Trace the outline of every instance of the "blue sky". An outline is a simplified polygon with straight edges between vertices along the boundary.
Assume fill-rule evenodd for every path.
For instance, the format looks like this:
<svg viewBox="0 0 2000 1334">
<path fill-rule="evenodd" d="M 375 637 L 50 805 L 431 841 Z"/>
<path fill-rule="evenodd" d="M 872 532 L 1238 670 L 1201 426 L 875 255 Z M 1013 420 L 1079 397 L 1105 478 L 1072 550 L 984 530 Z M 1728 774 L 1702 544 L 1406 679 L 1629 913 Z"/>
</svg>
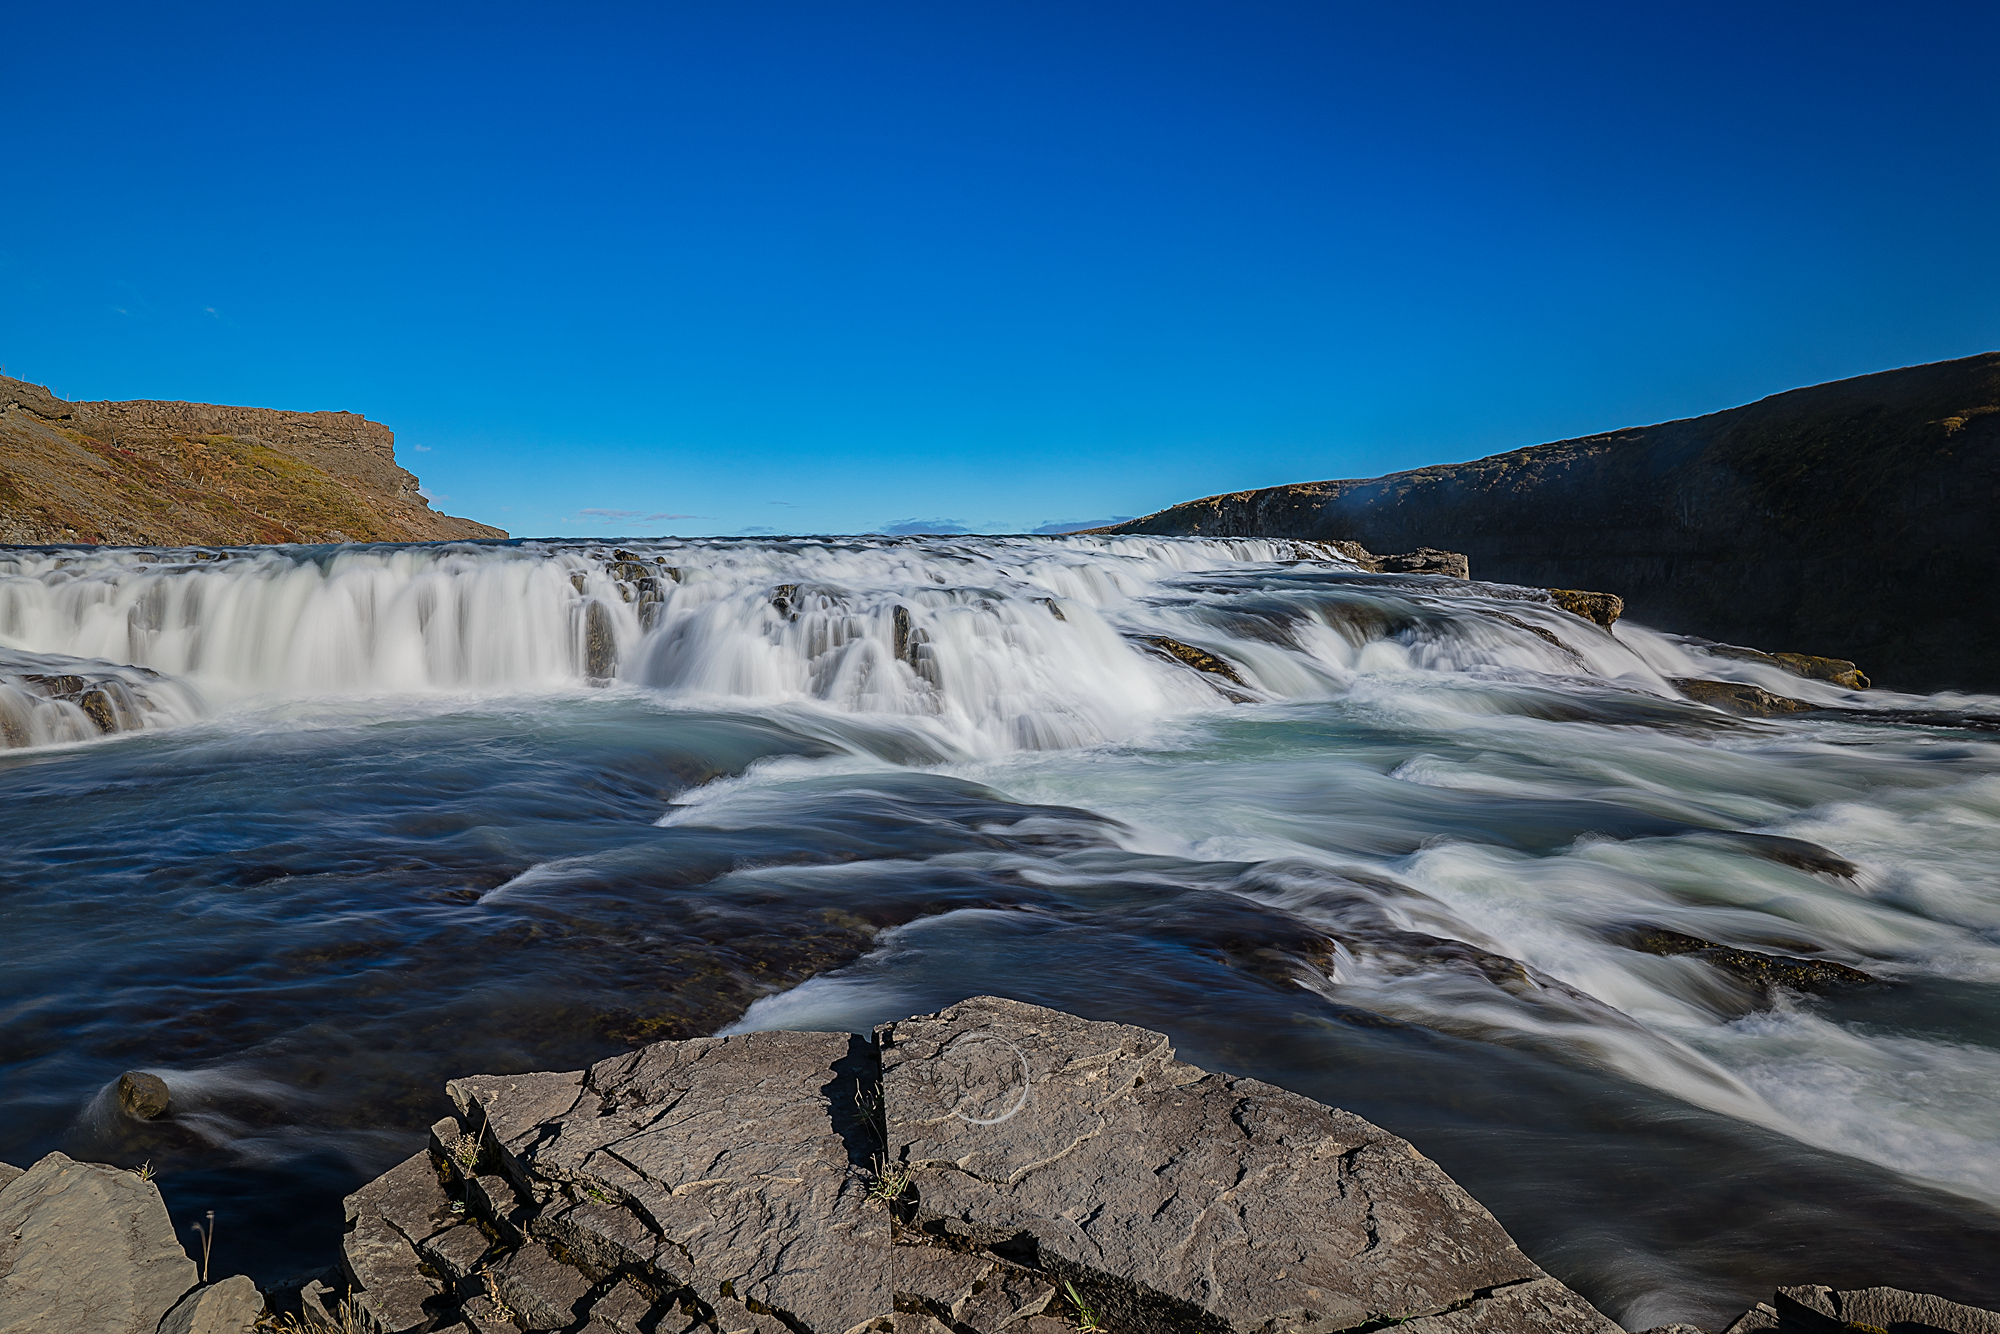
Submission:
<svg viewBox="0 0 2000 1334">
<path fill-rule="evenodd" d="M 2000 5 L 1343 6 L 1336 4 L 747 3 L 695 6 L 11 6 L 0 91 L 11 187 L 0 221 L 0 366 L 74 398 L 151 397 L 359 411 L 396 429 L 399 455 L 447 509 L 526 535 L 870 531 L 905 523 L 1003 532 L 1138 513 L 1218 490 L 1387 471 L 1728 406 L 1793 386 L 2000 347 L 2000 123 L 1980 54 L 2000 49 Z"/>
</svg>

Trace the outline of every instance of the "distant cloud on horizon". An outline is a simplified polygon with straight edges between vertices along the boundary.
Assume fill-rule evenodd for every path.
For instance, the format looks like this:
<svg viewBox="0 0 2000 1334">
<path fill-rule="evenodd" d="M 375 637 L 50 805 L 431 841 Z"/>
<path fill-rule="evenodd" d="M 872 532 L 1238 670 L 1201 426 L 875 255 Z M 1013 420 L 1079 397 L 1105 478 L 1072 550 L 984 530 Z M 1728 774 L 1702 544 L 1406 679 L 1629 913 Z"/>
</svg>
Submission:
<svg viewBox="0 0 2000 1334">
<path fill-rule="evenodd" d="M 960 520 L 944 518 L 922 519 L 912 518 L 887 522 L 875 531 L 892 536 L 941 535 L 961 535 L 973 531 Z"/>
<path fill-rule="evenodd" d="M 1060 535 L 1129 521 L 1136 516 L 1110 516 L 1105 518 L 1082 520 L 1051 521 L 1030 530 L 1034 535 Z"/>
</svg>

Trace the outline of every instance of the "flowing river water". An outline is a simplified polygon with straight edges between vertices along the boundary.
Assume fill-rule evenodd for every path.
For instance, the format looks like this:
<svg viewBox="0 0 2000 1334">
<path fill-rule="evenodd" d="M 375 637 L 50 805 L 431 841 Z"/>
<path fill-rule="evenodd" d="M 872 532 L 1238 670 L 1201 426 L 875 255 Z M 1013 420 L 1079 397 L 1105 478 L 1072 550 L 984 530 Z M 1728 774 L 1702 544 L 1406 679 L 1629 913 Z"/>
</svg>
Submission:
<svg viewBox="0 0 2000 1334">
<path fill-rule="evenodd" d="M 636 1043 L 747 1027 L 865 1028 L 985 991 L 1167 1031 L 1191 1061 L 1291 1087 L 1407 1136 L 1492 1209 L 1532 1257 L 1633 1330 L 1675 1318 L 1717 1324 L 1781 1282 L 1884 1283 L 2000 1302 L 2000 735 L 1868 712 L 1912 708 L 2000 712 L 2000 701 L 1855 693 L 1630 624 L 1605 632 L 1522 589 L 1442 578 L 1369 574 L 1308 543 L 1079 537 L 551 542 L 193 551 L 82 548 L 0 551 L 0 1159 L 22 1164 L 48 1151 L 154 1168 L 178 1223 L 216 1210 L 218 1267 L 274 1282 L 335 1258 L 342 1194 L 417 1148 L 455 1074 L 576 1067 Z M 1668 678 L 1736 679 L 1849 712 L 1747 721 L 1680 699 Z M 1877 982 L 1798 989 L 1769 985 L 1761 956 L 1849 965 Z M 114 1086 L 127 1069 L 165 1078 L 174 1114 L 142 1123 L 119 1111 Z"/>
</svg>

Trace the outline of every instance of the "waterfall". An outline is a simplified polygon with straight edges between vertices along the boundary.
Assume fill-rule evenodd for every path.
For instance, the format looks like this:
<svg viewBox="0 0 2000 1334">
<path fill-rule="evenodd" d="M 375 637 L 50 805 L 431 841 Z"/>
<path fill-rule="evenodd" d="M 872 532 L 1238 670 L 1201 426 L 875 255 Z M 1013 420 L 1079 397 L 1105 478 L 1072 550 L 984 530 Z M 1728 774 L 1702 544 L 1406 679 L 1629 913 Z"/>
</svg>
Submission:
<svg viewBox="0 0 2000 1334">
<path fill-rule="evenodd" d="M 257 696 L 556 691 L 614 684 L 735 707 L 803 704 L 843 714 L 904 718 L 963 752 L 1061 748 L 1119 739 L 1153 717 L 1226 703 L 1328 697 L 1368 672 L 1431 671 L 1470 677 L 1584 681 L 1671 699 L 1666 674 L 1690 670 L 1664 638 L 1621 630 L 1621 638 L 1557 609 L 1538 591 L 1441 578 L 1366 574 L 1327 546 L 1302 541 L 1070 536 L 1065 538 L 730 540 L 286 547 L 240 550 L 16 549 L 0 559 L 0 651 L 41 656 L 27 666 L 0 665 L 0 713 L 8 745 L 39 744 L 182 720 L 214 702 Z M 89 678 L 89 684 L 54 691 L 47 676 Z"/>
</svg>

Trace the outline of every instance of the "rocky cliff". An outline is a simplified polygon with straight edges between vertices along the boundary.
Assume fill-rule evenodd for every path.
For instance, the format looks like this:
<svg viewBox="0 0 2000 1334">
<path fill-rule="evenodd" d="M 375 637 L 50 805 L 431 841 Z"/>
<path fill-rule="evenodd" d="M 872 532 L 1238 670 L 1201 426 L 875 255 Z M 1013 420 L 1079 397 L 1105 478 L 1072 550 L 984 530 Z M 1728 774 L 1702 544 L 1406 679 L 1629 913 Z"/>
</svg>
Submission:
<svg viewBox="0 0 2000 1334">
<path fill-rule="evenodd" d="M 163 401 L 67 402 L 41 387 L 0 376 L 0 544 L 235 545 L 299 542 L 408 542 L 507 537 L 503 530 L 432 512 L 414 476 L 395 463 L 391 430 L 351 412 L 298 412 Z"/>
<path fill-rule="evenodd" d="M 1408 550 L 1428 544 L 1466 553 L 1476 577 L 1497 582 L 1614 591 L 1624 598 L 1626 616 L 1657 628 L 1865 662 L 1878 686 L 2000 690 L 2000 547 L 1993 539 L 2000 498 L 2000 352 L 1803 388 L 1711 415 L 1536 446 L 1466 463 L 1435 466 L 1373 479 L 1306 483 L 1204 498 L 1102 531 L 1351 540 L 1377 550 Z"/>
</svg>

